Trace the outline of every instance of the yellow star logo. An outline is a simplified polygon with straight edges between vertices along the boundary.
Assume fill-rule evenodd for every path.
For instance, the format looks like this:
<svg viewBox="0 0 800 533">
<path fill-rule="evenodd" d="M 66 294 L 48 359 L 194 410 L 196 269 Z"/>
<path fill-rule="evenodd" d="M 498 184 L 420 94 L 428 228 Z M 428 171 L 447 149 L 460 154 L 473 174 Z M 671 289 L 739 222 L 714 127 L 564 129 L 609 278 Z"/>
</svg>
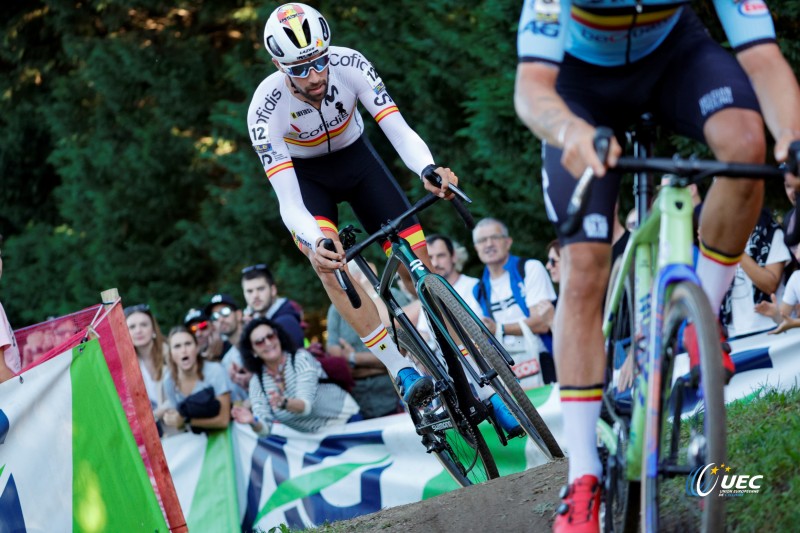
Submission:
<svg viewBox="0 0 800 533">
<path fill-rule="evenodd" d="M 719 469 L 720 468 L 715 467 L 711 469 L 711 471 L 712 475 L 716 475 Z"/>
<path fill-rule="evenodd" d="M 728 467 L 724 470 L 727 472 L 730 472 L 731 468 L 732 467 Z"/>
<path fill-rule="evenodd" d="M 721 468 L 725 468 L 725 464 L 721 464 L 720 466 Z"/>
</svg>

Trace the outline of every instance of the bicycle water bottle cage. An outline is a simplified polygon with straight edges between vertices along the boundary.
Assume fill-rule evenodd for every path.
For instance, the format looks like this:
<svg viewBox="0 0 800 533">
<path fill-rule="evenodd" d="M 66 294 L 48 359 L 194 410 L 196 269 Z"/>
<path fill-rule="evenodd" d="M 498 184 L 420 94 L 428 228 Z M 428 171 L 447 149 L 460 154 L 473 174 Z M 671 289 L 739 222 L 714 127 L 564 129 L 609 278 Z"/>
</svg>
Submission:
<svg viewBox="0 0 800 533">
<path fill-rule="evenodd" d="M 348 250 L 356 244 L 356 233 L 362 233 L 362 230 L 355 228 L 351 223 L 340 230 L 339 233 L 340 242 L 342 243 L 344 250 Z"/>
</svg>

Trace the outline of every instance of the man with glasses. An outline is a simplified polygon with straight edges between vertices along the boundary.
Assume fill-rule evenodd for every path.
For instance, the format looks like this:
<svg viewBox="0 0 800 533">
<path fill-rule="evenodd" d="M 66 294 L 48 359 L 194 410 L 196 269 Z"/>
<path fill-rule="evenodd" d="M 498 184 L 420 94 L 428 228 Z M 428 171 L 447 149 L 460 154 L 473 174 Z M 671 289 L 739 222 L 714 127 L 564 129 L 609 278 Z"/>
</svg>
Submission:
<svg viewBox="0 0 800 533">
<path fill-rule="evenodd" d="M 252 318 L 263 317 L 270 318 L 284 329 L 297 348 L 304 347 L 304 332 L 302 326 L 302 317 L 298 311 L 299 305 L 284 297 L 279 297 L 276 283 L 270 269 L 266 264 L 262 263 L 245 267 L 241 272 L 241 281 L 243 293 L 248 307 L 248 312 Z"/>
<path fill-rule="evenodd" d="M 486 218 L 479 221 L 473 230 L 473 241 L 480 260 L 486 265 L 480 280 L 474 289 L 474 294 L 483 311 L 484 323 L 503 343 L 516 362 L 514 369 L 524 386 L 534 386 L 541 383 L 539 379 L 541 370 L 538 366 L 541 355 L 548 352 L 541 335 L 548 334 L 554 313 L 555 291 L 544 265 L 536 259 L 524 259 L 510 254 L 512 240 L 504 223 L 494 218 Z M 533 341 L 526 342 L 523 327 L 527 327 L 533 335 L 528 337 Z"/>
<path fill-rule="evenodd" d="M 347 200 L 366 231 L 375 233 L 386 220 L 397 216 L 409 207 L 409 202 L 363 133 L 364 123 L 357 109 L 358 101 L 371 114 L 407 166 L 417 175 L 433 170 L 442 178 L 441 189 L 423 180 L 425 189 L 442 197 L 452 197 L 447 189 L 450 182 L 457 183 L 457 177 L 448 169 L 437 167 L 426 144 L 406 123 L 374 68 L 360 52 L 352 49 L 330 46 L 331 32 L 327 22 L 317 10 L 304 4 L 289 3 L 275 9 L 266 23 L 264 42 L 278 71 L 266 78 L 255 91 L 248 113 L 248 129 L 252 144 L 278 197 L 282 219 L 300 250 L 308 256 L 333 304 L 396 379 L 402 371 L 399 381 L 406 403 L 421 403 L 432 394 L 433 384 L 431 378 L 422 378 L 399 352 L 381 322 L 375 306 L 359 287 L 363 304 L 358 310 L 353 308 L 333 275 L 334 270 L 345 269 L 343 250 L 337 236 L 338 204 Z M 429 264 L 422 229 L 414 218 L 401 231 L 424 263 Z M 327 251 L 320 243 L 327 236 L 336 242 L 336 252 Z"/>
<path fill-rule="evenodd" d="M 198 344 L 199 354 L 205 359 L 209 361 L 220 361 L 223 351 L 223 343 L 220 337 L 214 329 L 208 316 L 202 309 L 192 308 L 187 313 L 184 318 L 184 326 L 192 332 L 196 338 Z"/>
<path fill-rule="evenodd" d="M 233 401 L 243 400 L 248 397 L 248 392 L 249 381 L 252 376 L 244 367 L 238 347 L 243 327 L 242 318 L 242 312 L 232 296 L 222 293 L 213 295 L 204 309 L 205 314 L 209 317 L 212 326 L 223 342 L 222 355 L 222 364 L 228 372 L 229 377 L 233 384 L 231 392 Z"/>
</svg>

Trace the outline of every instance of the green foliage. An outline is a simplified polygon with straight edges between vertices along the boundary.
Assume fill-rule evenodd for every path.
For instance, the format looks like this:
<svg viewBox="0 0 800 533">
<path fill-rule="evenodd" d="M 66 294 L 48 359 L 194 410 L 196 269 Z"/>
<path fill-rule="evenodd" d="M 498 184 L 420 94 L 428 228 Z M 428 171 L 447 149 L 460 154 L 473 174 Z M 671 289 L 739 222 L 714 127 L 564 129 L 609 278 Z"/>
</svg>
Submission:
<svg viewBox="0 0 800 533">
<path fill-rule="evenodd" d="M 296 249 L 280 219 L 277 201 L 249 144 L 245 126 L 247 106 L 258 83 L 274 70 L 262 43 L 263 24 L 278 2 L 184 0 L 176 4 L 157 0 L 78 2 L 71 0 L 18 0 L 5 7 L 0 44 L 0 231 L 6 238 L 6 266 L 0 297 L 16 327 L 95 303 L 101 290 L 117 286 L 126 304 L 150 302 L 165 327 L 180 320 L 189 307 L 202 304 L 209 295 L 222 289 L 240 299 L 239 270 L 246 265 L 265 261 L 274 268 L 281 292 L 323 316 L 328 302 L 305 258 Z M 452 0 L 313 2 L 330 20 L 335 44 L 359 49 L 373 62 L 407 121 L 426 141 L 438 162 L 455 170 L 474 202 L 475 216 L 498 216 L 509 225 L 517 255 L 540 256 L 555 233 L 545 217 L 540 184 L 540 143 L 518 122 L 513 107 L 517 21 L 521 3 L 504 0 L 465 3 Z M 800 65 L 800 1 L 780 0 L 772 4 L 782 48 L 792 64 Z M 418 179 L 410 173 L 373 121 L 365 120 L 367 134 L 412 200 L 423 195 Z M 448 233 L 471 248 L 471 237 L 450 207 L 441 205 L 422 216 L 425 231 Z M 348 207 L 341 208 L 341 225 L 356 220 Z M 466 272 L 477 275 L 480 266 L 474 253 Z M 716 24 L 714 10 L 703 10 L 700 16 Z M 697 149 L 681 140 L 674 145 L 685 152 Z M 780 189 L 773 194 L 776 205 L 784 205 Z M 716 37 L 725 39 L 717 26 L 711 25 Z"/>
</svg>

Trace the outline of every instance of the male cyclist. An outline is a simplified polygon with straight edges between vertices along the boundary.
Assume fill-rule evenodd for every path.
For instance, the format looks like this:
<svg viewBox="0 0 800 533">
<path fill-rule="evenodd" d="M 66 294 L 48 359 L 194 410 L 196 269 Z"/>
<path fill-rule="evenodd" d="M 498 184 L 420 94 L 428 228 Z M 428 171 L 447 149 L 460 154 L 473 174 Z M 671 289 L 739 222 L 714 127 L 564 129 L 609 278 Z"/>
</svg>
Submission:
<svg viewBox="0 0 800 533">
<path fill-rule="evenodd" d="M 776 43 L 771 16 L 762 0 L 720 0 L 713 2 L 737 59 L 713 41 L 686 2 L 673 0 L 525 0 L 518 32 L 519 62 L 514 105 L 522 121 L 544 142 L 543 186 L 549 218 L 557 225 L 563 218 L 577 178 L 588 166 L 601 178 L 595 182 L 581 229 L 573 237 L 559 236 L 562 243 L 562 283 L 554 330 L 565 434 L 569 447 L 569 485 L 554 525 L 554 532 L 598 531 L 601 464 L 597 455 L 595 426 L 599 415 L 604 369 L 601 307 L 608 277 L 613 210 L 620 180 L 613 168 L 622 150 L 614 139 L 606 163 L 599 160 L 592 145 L 596 126 L 610 126 L 618 135 L 644 111 L 654 112 L 661 123 L 678 133 L 706 142 L 720 161 L 763 163 L 766 155 L 765 122 L 776 140 L 775 157 L 780 161 L 786 158 L 789 142 L 800 137 L 800 88 Z M 713 310 L 719 308 L 763 203 L 763 182 L 756 180 L 735 180 L 717 177 L 703 207 L 700 233 L 701 250 L 697 271 Z M 687 328 L 685 339 L 693 367 L 697 364 L 697 350 L 692 328 Z M 729 355 L 724 353 L 724 366 L 729 375 L 734 371 Z"/>
<path fill-rule="evenodd" d="M 363 133 L 364 126 L 356 105 L 359 101 L 374 118 L 408 167 L 419 176 L 430 166 L 442 177 L 441 189 L 423 180 L 426 189 L 442 197 L 452 197 L 447 185 L 457 183 L 457 177 L 447 168 L 436 167 L 427 145 L 406 123 L 374 68 L 360 52 L 349 48 L 330 46 L 331 32 L 327 22 L 317 10 L 304 4 L 290 2 L 275 9 L 265 25 L 264 42 L 278 71 L 267 77 L 255 91 L 248 113 L 248 128 L 253 146 L 278 197 L 282 219 L 300 250 L 308 256 L 333 304 L 369 349 L 386 367 L 399 386 L 405 402 L 416 406 L 433 395 L 433 383 L 430 377 L 422 377 L 400 353 L 381 322 L 376 307 L 356 283 L 363 305 L 355 310 L 335 279 L 333 271 L 345 268 L 343 250 L 337 235 L 337 204 L 347 200 L 367 231 L 375 233 L 386 220 L 398 216 L 411 205 Z M 423 232 L 415 218 L 401 232 L 423 261 L 429 265 Z M 335 240 L 337 252 L 328 251 L 320 243 L 326 236 Z"/>
</svg>

